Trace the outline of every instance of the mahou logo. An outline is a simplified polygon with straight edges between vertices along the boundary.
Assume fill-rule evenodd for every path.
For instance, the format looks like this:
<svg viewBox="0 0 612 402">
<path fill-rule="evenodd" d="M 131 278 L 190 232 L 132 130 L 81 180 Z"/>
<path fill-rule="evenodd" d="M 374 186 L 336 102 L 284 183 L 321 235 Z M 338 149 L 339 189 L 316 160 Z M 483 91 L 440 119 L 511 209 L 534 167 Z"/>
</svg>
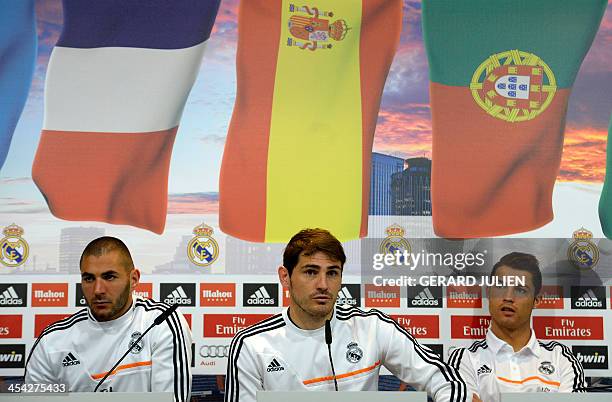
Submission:
<svg viewBox="0 0 612 402">
<path fill-rule="evenodd" d="M 133 295 L 142 298 L 146 299 L 150 299 L 153 298 L 153 284 L 151 283 L 139 283 L 136 287 L 133 292 Z"/>
<path fill-rule="evenodd" d="M 204 314 L 203 319 L 203 336 L 206 338 L 231 338 L 239 331 L 272 316 L 272 314 Z"/>
<path fill-rule="evenodd" d="M 0 315 L 0 339 L 11 338 L 22 338 L 22 315 Z"/>
<path fill-rule="evenodd" d="M 537 338 L 542 339 L 567 340 L 603 340 L 603 317 L 551 317 L 535 316 L 533 319 L 533 327 Z"/>
<path fill-rule="evenodd" d="M 68 307 L 68 283 L 32 283 L 32 307 Z"/>
<path fill-rule="evenodd" d="M 410 334 L 416 338 L 439 338 L 439 316 L 433 315 L 391 315 L 391 318 L 408 331 Z"/>
<path fill-rule="evenodd" d="M 205 307 L 231 307 L 235 306 L 236 284 L 234 283 L 200 283 L 200 306 Z"/>
<path fill-rule="evenodd" d="M 482 308 L 482 289 L 477 286 L 447 286 L 447 308 Z"/>
<path fill-rule="evenodd" d="M 489 316 L 451 316 L 451 339 L 481 339 L 486 336 L 491 320 Z"/>
<path fill-rule="evenodd" d="M 365 284 L 365 303 L 366 307 L 400 307 L 400 286 L 376 286 L 372 284 Z"/>
<path fill-rule="evenodd" d="M 540 294 L 541 298 L 540 302 L 536 306 L 537 309 L 563 309 L 564 307 L 563 286 L 542 286 L 541 292 Z"/>
<path fill-rule="evenodd" d="M 44 329 L 50 325 L 65 318 L 70 316 L 70 314 L 37 314 L 34 318 L 34 338 L 38 338 Z"/>
</svg>

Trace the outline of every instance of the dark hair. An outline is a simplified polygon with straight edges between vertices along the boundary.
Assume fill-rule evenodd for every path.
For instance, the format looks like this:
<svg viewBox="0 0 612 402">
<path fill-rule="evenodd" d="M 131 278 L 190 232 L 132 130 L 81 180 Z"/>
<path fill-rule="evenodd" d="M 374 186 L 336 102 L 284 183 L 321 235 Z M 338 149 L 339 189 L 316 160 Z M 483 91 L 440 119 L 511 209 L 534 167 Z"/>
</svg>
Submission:
<svg viewBox="0 0 612 402">
<path fill-rule="evenodd" d="M 503 256 L 493 267 L 490 276 L 493 277 L 498 269 L 503 266 L 507 266 L 514 269 L 524 271 L 531 273 L 535 292 L 535 296 L 539 294 L 542 286 L 542 275 L 539 267 L 539 263 L 536 257 L 530 254 L 519 252 L 513 252 Z"/>
<path fill-rule="evenodd" d="M 283 265 L 289 272 L 290 277 L 293 269 L 297 264 L 300 255 L 310 256 L 318 252 L 326 254 L 330 259 L 339 261 L 342 268 L 346 261 L 346 257 L 341 242 L 328 231 L 324 229 L 317 228 L 313 229 L 303 229 L 292 237 L 285 248 L 283 255 Z"/>
<path fill-rule="evenodd" d="M 134 264 L 129 250 L 123 241 L 117 238 L 108 236 L 104 236 L 91 241 L 85 248 L 81 256 L 79 265 L 82 267 L 83 262 L 86 257 L 91 256 L 99 257 L 114 251 L 117 251 L 121 257 L 123 264 L 127 271 L 134 269 Z"/>
</svg>

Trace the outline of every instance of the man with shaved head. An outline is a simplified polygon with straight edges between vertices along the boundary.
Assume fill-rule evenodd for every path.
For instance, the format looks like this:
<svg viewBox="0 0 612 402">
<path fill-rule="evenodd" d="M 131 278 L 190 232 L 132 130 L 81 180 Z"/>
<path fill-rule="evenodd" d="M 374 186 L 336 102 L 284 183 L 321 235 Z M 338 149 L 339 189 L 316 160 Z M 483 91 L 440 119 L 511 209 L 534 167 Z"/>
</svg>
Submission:
<svg viewBox="0 0 612 402">
<path fill-rule="evenodd" d="M 29 384 L 66 384 L 68 392 L 87 392 L 99 387 L 99 391 L 126 392 L 173 392 L 175 402 L 185 402 L 189 400 L 191 384 L 191 333 L 182 314 L 174 312 L 161 324 L 153 327 L 139 342 L 138 338 L 153 324 L 155 318 L 171 306 L 148 299 L 135 298 L 132 294 L 140 279 L 140 271 L 136 269 L 128 248 L 121 240 L 113 237 L 102 237 L 89 242 L 80 258 L 81 285 L 88 307 L 65 319 L 51 325 L 44 330 L 32 348 L 26 364 L 25 382 Z M 112 366 L 134 345 L 129 354 L 101 385 L 100 383 Z"/>
</svg>

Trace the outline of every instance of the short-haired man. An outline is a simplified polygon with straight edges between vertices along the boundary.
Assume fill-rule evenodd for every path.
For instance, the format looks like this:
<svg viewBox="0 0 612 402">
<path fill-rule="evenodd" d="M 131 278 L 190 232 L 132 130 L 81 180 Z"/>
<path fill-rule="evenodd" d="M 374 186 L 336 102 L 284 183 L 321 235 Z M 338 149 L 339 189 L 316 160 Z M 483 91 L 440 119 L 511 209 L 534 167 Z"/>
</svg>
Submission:
<svg viewBox="0 0 612 402">
<path fill-rule="evenodd" d="M 402 380 L 420 389 L 425 389 L 436 402 L 448 401 L 457 402 L 466 400 L 466 388 L 457 371 L 443 362 L 428 348 L 421 345 L 404 329 L 386 315 L 376 310 L 364 311 L 357 308 L 334 307 L 341 285 L 343 266 L 346 259 L 341 243 L 327 231 L 322 229 L 305 229 L 293 236 L 284 250 L 283 264 L 278 270 L 279 280 L 290 293 L 290 306 L 281 313 L 237 333 L 231 344 L 226 381 L 225 402 L 254 402 L 258 390 L 296 391 L 301 390 L 325 391 L 337 389 L 343 391 L 377 390 L 380 366 L 384 366 Z M 326 344 L 326 320 L 331 330 L 331 349 Z"/>
<path fill-rule="evenodd" d="M 582 366 L 567 347 L 557 342 L 542 342 L 537 340 L 531 326 L 531 316 L 533 308 L 539 303 L 542 278 L 537 259 L 533 255 L 517 252 L 513 252 L 504 256 L 494 266 L 490 275 L 497 282 L 487 290 L 491 320 L 491 325 L 485 339 L 473 343 L 471 347 L 455 349 L 449 356 L 449 363 L 459 370 L 468 387 L 468 395 L 473 395 L 473 401 L 494 402 L 499 401 L 499 394 L 509 392 L 579 392 L 586 385 Z M 524 279 L 524 286 L 520 285 L 516 279 Z M 517 286 L 509 286 L 512 280 L 516 281 Z"/>
<path fill-rule="evenodd" d="M 134 266 L 129 250 L 121 240 L 111 237 L 101 237 L 88 244 L 81 257 L 80 264 L 82 290 L 88 307 L 46 328 L 32 347 L 26 366 L 25 382 L 29 384 L 65 384 L 70 392 L 92 392 L 111 368 L 137 339 L 169 305 L 147 299 L 133 298 L 132 293 L 140 278 L 140 273 Z M 175 402 L 188 402 L 190 397 L 191 377 L 191 333 L 183 316 L 174 311 L 166 321 L 156 326 L 142 338 L 123 361 L 108 377 L 100 387 L 98 391 L 127 392 L 173 392 Z"/>
</svg>

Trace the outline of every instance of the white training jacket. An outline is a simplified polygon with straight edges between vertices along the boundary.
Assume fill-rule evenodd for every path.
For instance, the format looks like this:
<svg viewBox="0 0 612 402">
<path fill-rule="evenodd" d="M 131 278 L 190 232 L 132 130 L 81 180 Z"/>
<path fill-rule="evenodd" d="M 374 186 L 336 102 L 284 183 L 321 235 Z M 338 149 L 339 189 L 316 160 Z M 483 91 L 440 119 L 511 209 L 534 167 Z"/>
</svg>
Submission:
<svg viewBox="0 0 612 402">
<path fill-rule="evenodd" d="M 483 402 L 499 402 L 499 393 L 520 392 L 585 392 L 581 389 L 587 386 L 582 365 L 574 356 L 568 347 L 557 342 L 542 342 L 537 340 L 533 331 L 527 344 L 519 352 L 514 352 L 512 346 L 500 339 L 489 329 L 485 339 L 475 342 L 468 348 L 458 348 L 452 351 L 449 357 L 449 364 L 458 369 L 468 388 L 468 402 L 473 392 L 477 393 Z"/>
<path fill-rule="evenodd" d="M 466 387 L 455 369 L 444 363 L 428 348 L 419 344 L 406 330 L 382 312 L 375 310 L 364 311 L 357 308 L 336 307 L 331 323 L 332 340 L 331 349 L 339 391 L 378 391 L 379 369 L 384 366 L 403 381 L 420 390 L 426 390 L 435 402 L 466 402 Z M 288 318 L 288 308 L 281 313 L 237 333 L 231 342 L 225 391 L 225 402 L 255 402 L 257 390 L 300 391 L 334 391 L 334 384 L 325 337 L 325 327 L 314 330 L 302 330 Z"/>
<path fill-rule="evenodd" d="M 53 324 L 45 329 L 34 344 L 26 363 L 25 384 L 66 384 L 68 392 L 92 392 L 102 378 L 128 349 L 131 343 L 137 339 L 169 305 L 148 299 L 136 298 L 128 311 L 117 319 L 105 322 L 97 322 L 88 309 L 84 309 L 67 318 Z M 166 321 L 150 330 L 100 387 L 97 391 L 124 392 L 173 392 L 175 402 L 189 402 L 191 386 L 191 333 L 184 317 L 175 311 Z"/>
</svg>

